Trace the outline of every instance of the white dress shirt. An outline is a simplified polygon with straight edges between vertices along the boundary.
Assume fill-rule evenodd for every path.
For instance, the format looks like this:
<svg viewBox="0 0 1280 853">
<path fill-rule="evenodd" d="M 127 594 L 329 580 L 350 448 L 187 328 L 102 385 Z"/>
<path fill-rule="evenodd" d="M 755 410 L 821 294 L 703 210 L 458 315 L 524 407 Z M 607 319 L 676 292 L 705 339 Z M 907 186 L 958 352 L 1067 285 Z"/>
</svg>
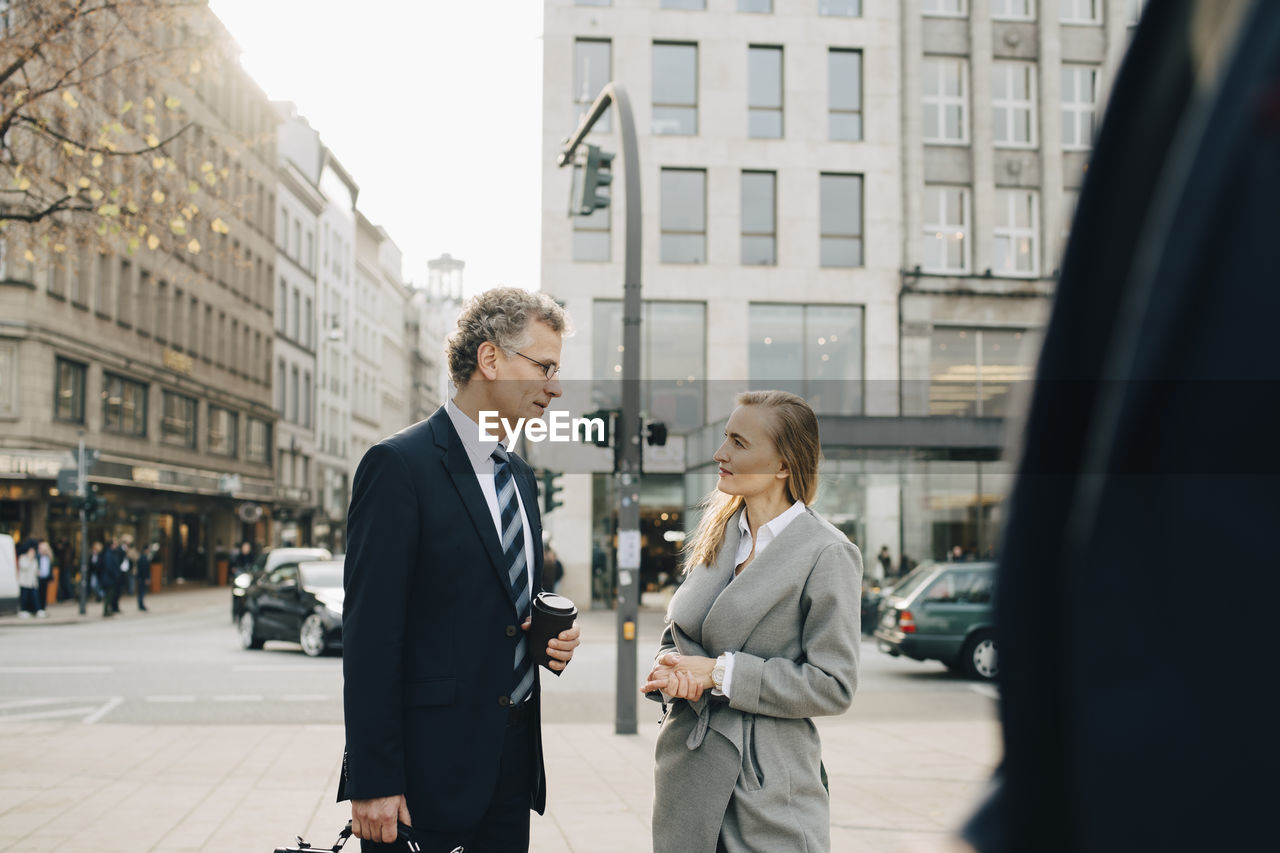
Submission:
<svg viewBox="0 0 1280 853">
<path fill-rule="evenodd" d="M 491 453 L 500 442 L 495 439 L 480 439 L 479 425 L 460 409 L 452 399 L 445 404 L 447 412 L 462 441 L 491 514 L 494 526 L 500 541 L 502 535 L 500 514 L 495 483 L 495 463 Z M 515 491 L 523 527 L 526 574 L 529 593 L 532 598 L 533 543 L 531 527 L 518 486 Z M 514 481 L 516 472 L 512 466 L 511 473 Z"/>
<path fill-rule="evenodd" d="M 740 538 L 735 561 L 735 569 L 750 557 L 754 548 L 753 561 L 760 556 L 768 545 L 796 518 L 807 510 L 805 504 L 798 499 L 793 505 L 770 521 L 760 526 L 753 543 L 745 509 L 739 516 L 739 524 Z M 725 672 L 721 690 L 712 689 L 712 695 L 730 696 L 734 657 L 732 653 L 726 653 Z M 736 576 L 731 574 L 730 582 Z"/>
</svg>

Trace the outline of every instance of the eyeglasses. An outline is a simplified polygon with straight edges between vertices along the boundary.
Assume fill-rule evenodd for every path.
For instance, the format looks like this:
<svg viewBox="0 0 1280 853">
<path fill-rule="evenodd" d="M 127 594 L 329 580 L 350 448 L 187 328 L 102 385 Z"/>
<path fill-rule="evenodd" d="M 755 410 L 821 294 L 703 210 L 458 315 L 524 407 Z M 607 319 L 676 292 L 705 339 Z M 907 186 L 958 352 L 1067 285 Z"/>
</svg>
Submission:
<svg viewBox="0 0 1280 853">
<path fill-rule="evenodd" d="M 544 370 L 546 379 L 550 380 L 554 379 L 561 369 L 555 362 L 548 362 L 544 363 L 536 360 L 516 350 L 515 354 L 519 355 L 529 361 L 537 365 Z"/>
</svg>

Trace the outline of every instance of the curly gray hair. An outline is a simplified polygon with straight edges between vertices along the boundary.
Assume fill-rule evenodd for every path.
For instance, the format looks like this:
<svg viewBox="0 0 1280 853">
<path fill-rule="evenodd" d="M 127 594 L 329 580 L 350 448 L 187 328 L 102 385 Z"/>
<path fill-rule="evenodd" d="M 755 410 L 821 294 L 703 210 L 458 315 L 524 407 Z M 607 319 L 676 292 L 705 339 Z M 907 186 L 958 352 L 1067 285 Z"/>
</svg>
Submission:
<svg viewBox="0 0 1280 853">
<path fill-rule="evenodd" d="M 528 346 L 532 339 L 528 324 L 536 319 L 566 337 L 573 333 L 568 313 L 547 294 L 510 287 L 490 289 L 472 298 L 464 305 L 454 333 L 448 338 L 446 349 L 450 378 L 459 389 L 468 383 L 478 364 L 478 348 L 486 341 L 491 342 L 508 355 Z"/>
</svg>

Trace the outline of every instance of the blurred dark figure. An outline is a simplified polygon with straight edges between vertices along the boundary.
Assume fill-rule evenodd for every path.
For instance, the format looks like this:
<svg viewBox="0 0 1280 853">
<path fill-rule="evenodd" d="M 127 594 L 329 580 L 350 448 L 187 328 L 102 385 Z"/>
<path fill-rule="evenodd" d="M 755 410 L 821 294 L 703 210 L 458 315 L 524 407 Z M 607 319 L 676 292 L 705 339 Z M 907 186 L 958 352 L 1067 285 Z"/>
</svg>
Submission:
<svg viewBox="0 0 1280 853">
<path fill-rule="evenodd" d="M 146 592 L 150 583 L 151 575 L 151 564 L 160 547 L 158 542 L 153 542 L 149 546 L 145 546 L 141 549 L 136 562 L 137 584 L 137 605 L 139 611 L 147 611 L 144 601 Z"/>
<path fill-rule="evenodd" d="M 252 546 L 248 540 L 241 542 L 240 549 L 235 555 L 231 563 L 233 579 L 240 574 L 251 570 L 254 563 L 254 558 Z"/>
<path fill-rule="evenodd" d="M 563 575 L 563 566 L 549 543 L 544 545 L 543 558 L 543 589 L 552 592 L 557 592 L 558 584 Z"/>
<path fill-rule="evenodd" d="M 112 535 L 109 546 L 102 553 L 100 580 L 103 592 L 104 617 L 110 617 L 119 611 L 118 601 L 120 585 L 123 578 L 121 565 L 122 553 L 118 539 Z"/>
<path fill-rule="evenodd" d="M 65 537 L 60 537 L 52 544 L 56 563 L 59 567 L 57 592 L 56 597 L 59 602 L 75 599 L 74 582 L 78 573 L 78 561 L 70 544 Z"/>
<path fill-rule="evenodd" d="M 878 573 L 878 580 L 884 580 L 891 576 L 892 559 L 888 544 L 882 546 L 877 556 L 877 559 L 880 565 L 880 569 Z"/>
<path fill-rule="evenodd" d="M 102 573 L 104 560 L 103 553 L 103 543 L 99 541 L 93 541 L 88 564 L 88 577 L 89 585 L 97 601 L 102 601 Z"/>
<path fill-rule="evenodd" d="M 1257 771 L 1280 763 L 1273 704 L 1258 698 L 1274 671 L 1269 605 L 1280 597 L 1272 539 L 1280 508 L 1280 455 L 1275 414 L 1280 375 L 1276 346 L 1280 293 L 1276 248 L 1280 227 L 1280 3 L 1275 0 L 1165 0 L 1149 3 L 1113 89 L 1082 192 L 1039 362 L 1001 549 L 997 602 L 1004 757 L 991 796 L 965 828 L 964 837 L 981 853 L 1246 850 L 1271 848 L 1276 837 L 1272 788 L 1257 782 Z M 1202 631 L 1203 555 L 1211 547 L 1232 594 L 1220 599 L 1229 646 Z"/>
</svg>

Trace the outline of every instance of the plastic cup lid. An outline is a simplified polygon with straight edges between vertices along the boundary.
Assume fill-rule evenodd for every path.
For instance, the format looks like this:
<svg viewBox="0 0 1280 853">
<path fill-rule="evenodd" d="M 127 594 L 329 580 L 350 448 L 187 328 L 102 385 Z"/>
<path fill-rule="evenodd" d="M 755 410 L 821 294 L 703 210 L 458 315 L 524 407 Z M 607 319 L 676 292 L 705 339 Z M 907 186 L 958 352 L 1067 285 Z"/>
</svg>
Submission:
<svg viewBox="0 0 1280 853">
<path fill-rule="evenodd" d="M 539 607 L 543 609 L 560 612 L 570 612 L 576 609 L 572 601 L 564 597 L 554 593 L 546 592 L 541 592 L 536 598 Z"/>
</svg>

